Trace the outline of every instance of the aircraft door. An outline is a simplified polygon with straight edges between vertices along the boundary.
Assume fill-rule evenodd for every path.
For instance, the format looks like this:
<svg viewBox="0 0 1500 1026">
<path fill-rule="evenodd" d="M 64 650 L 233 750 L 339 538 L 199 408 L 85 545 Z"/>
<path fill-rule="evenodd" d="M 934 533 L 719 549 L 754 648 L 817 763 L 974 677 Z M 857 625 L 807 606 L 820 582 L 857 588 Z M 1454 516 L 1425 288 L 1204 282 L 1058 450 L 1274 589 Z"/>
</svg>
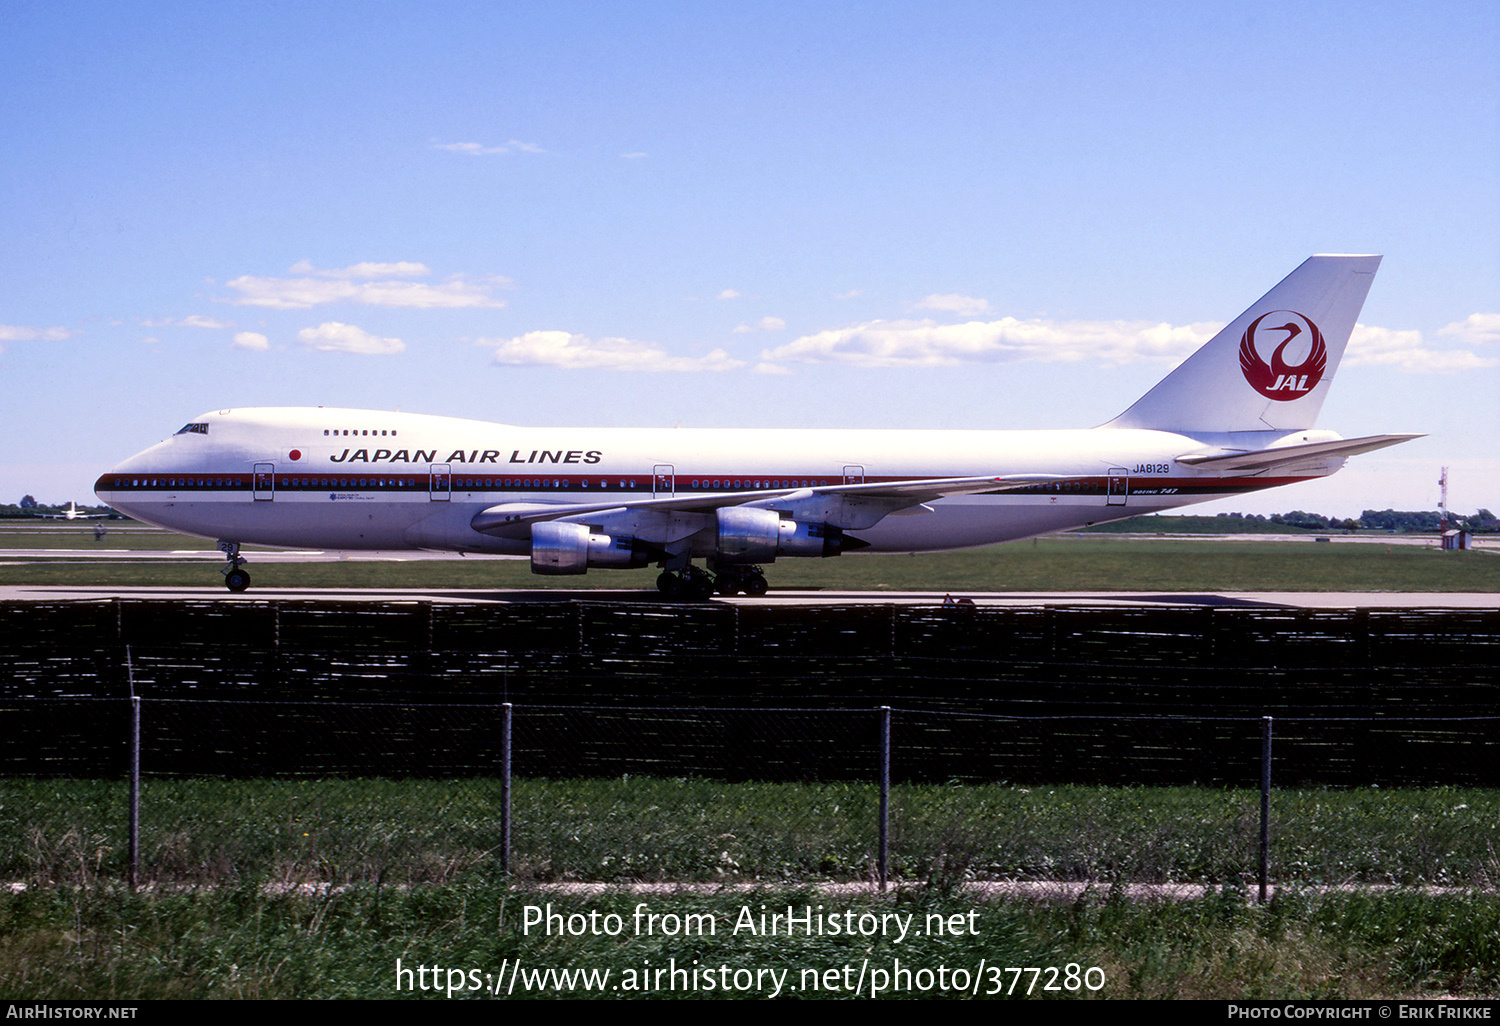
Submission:
<svg viewBox="0 0 1500 1026">
<path fill-rule="evenodd" d="M 843 484 L 862 484 L 865 480 L 865 468 L 861 465 L 846 465 L 843 469 Z"/>
<path fill-rule="evenodd" d="M 252 498 L 256 501 L 272 501 L 274 497 L 274 475 L 275 465 L 271 463 L 257 463 L 253 465 L 252 484 Z"/>
<path fill-rule="evenodd" d="M 1121 468 L 1112 468 L 1109 472 L 1106 505 L 1126 505 L 1128 490 L 1128 472 Z"/>
<path fill-rule="evenodd" d="M 675 471 L 673 465 L 656 465 L 653 469 L 653 498 L 672 498 L 675 493 Z"/>
<path fill-rule="evenodd" d="M 452 488 L 451 464 L 433 464 L 430 468 L 430 502 L 450 501 Z"/>
</svg>

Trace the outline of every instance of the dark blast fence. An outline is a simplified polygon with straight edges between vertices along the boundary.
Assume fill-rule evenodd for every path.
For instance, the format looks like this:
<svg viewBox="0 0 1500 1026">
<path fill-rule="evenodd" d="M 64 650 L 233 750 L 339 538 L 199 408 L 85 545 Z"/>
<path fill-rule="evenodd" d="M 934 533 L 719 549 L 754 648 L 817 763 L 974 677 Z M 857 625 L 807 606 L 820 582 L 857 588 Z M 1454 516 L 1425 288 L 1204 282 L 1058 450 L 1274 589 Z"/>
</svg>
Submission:
<svg viewBox="0 0 1500 1026">
<path fill-rule="evenodd" d="M 112 776 L 122 767 L 125 709 L 103 699 L 141 695 L 150 708 L 143 741 L 159 773 L 273 775 L 444 775 L 488 772 L 502 703 L 514 703 L 518 771 L 550 775 L 687 774 L 770 780 L 865 779 L 871 764 L 858 730 L 831 727 L 823 712 L 896 708 L 894 780 L 1240 785 L 1257 778 L 1243 725 L 1270 714 L 1285 724 L 1277 780 L 1301 786 L 1500 785 L 1500 757 L 1489 717 L 1500 711 L 1500 610 L 1292 610 L 1252 607 L 1073 608 L 691 605 L 589 602 L 490 604 L 114 600 L 0 604 L 0 712 L 7 726 L 0 765 L 17 776 Z M 757 712 L 798 711 L 773 740 L 753 722 Z M 195 702 L 192 713 L 169 713 L 176 702 Z M 465 709 L 454 721 L 427 710 Z"/>
</svg>

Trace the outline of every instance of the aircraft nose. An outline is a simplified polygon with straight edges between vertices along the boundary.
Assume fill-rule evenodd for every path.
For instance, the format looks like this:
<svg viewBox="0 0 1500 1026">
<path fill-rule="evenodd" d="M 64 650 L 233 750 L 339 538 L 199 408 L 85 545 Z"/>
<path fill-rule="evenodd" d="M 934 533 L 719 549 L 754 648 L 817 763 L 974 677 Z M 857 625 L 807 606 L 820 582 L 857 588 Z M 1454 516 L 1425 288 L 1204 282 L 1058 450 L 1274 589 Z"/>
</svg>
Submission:
<svg viewBox="0 0 1500 1026">
<path fill-rule="evenodd" d="M 122 472 L 123 463 L 114 467 L 100 476 L 96 481 L 94 487 L 94 492 L 100 502 L 118 509 L 118 502 L 116 494 L 120 486 L 120 482 L 125 476 Z"/>
<path fill-rule="evenodd" d="M 94 491 L 100 501 L 122 512 L 126 512 L 120 504 L 126 493 L 121 490 L 129 487 L 128 483 L 142 468 L 142 462 L 150 450 L 137 454 L 117 464 L 101 475 L 95 482 Z"/>
</svg>

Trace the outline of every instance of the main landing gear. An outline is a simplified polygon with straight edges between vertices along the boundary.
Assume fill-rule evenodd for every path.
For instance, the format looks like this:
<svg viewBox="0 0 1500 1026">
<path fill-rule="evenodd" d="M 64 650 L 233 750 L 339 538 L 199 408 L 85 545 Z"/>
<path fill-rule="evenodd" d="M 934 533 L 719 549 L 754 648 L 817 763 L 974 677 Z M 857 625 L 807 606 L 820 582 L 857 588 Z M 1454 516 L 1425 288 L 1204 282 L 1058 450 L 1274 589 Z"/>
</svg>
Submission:
<svg viewBox="0 0 1500 1026">
<path fill-rule="evenodd" d="M 768 584 L 760 567 L 756 566 L 727 566 L 719 568 L 715 584 L 720 595 L 731 596 L 741 592 L 751 597 L 762 597 L 768 592 Z"/>
<path fill-rule="evenodd" d="M 706 601 L 714 592 L 715 578 L 707 572 L 690 564 L 679 571 L 666 571 L 658 576 L 657 587 L 663 596 L 670 599 L 683 599 L 697 601 Z"/>
<path fill-rule="evenodd" d="M 220 541 L 217 547 L 226 554 L 228 562 L 221 572 L 224 574 L 226 587 L 232 592 L 236 593 L 245 592 L 251 583 L 250 574 L 241 568 L 245 562 L 239 555 L 240 544 L 236 541 Z"/>
<path fill-rule="evenodd" d="M 716 575 L 688 564 L 682 571 L 665 571 L 657 579 L 658 589 L 666 598 L 707 601 L 715 591 L 724 596 L 732 596 L 741 592 L 754 598 L 767 594 L 768 585 L 761 568 L 754 566 L 719 567 Z"/>
</svg>

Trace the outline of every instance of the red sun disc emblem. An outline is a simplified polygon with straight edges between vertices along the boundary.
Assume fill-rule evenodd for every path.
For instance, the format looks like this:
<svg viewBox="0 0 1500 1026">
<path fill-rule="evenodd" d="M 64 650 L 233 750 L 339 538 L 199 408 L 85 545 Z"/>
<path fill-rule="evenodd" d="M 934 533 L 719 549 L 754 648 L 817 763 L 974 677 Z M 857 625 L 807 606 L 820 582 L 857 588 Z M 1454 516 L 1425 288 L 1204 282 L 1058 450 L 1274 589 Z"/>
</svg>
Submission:
<svg viewBox="0 0 1500 1026">
<path fill-rule="evenodd" d="M 300 450 L 291 450 L 288 457 L 293 461 L 297 461 L 301 459 L 301 454 Z"/>
<path fill-rule="evenodd" d="M 1240 365 L 1246 381 L 1265 397 L 1277 401 L 1292 401 L 1303 397 L 1316 388 L 1325 373 L 1327 360 L 1326 346 L 1319 327 L 1304 315 L 1292 311 L 1278 310 L 1263 314 L 1252 321 L 1243 334 L 1240 346 Z M 1307 348 L 1301 363 L 1288 363 L 1288 348 L 1294 356 L 1302 352 L 1304 344 Z M 1260 355 L 1260 345 L 1274 346 L 1269 363 Z"/>
</svg>

